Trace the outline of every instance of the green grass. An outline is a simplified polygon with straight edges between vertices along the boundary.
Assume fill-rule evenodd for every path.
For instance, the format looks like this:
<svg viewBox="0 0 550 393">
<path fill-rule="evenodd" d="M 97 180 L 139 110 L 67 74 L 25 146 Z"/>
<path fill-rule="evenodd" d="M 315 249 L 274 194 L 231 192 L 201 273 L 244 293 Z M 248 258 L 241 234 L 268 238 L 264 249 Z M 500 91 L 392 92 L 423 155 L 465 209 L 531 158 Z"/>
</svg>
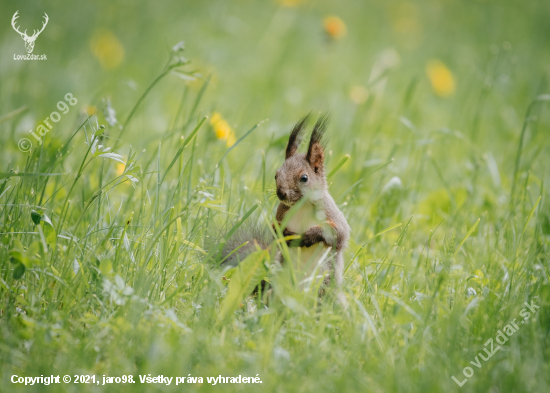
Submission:
<svg viewBox="0 0 550 393">
<path fill-rule="evenodd" d="M 416 392 L 545 392 L 550 386 L 550 267 L 549 142 L 550 116 L 548 4 L 543 1 L 390 3 L 349 1 L 337 9 L 328 2 L 305 2 L 295 7 L 249 1 L 178 4 L 158 8 L 140 0 L 138 8 L 104 2 L 39 9 L 21 8 L 30 23 L 48 11 L 51 23 L 36 42 L 35 54 L 48 53 L 47 62 L 0 62 L 0 391 L 44 391 L 43 386 L 12 385 L 11 376 L 70 375 L 133 376 L 137 383 L 105 386 L 62 384 L 50 386 L 49 391 L 235 391 L 320 392 L 331 391 Z M 288 265 L 279 272 L 269 268 L 270 253 L 255 253 L 240 270 L 225 271 L 216 267 L 216 249 L 207 238 L 252 222 L 270 227 L 276 205 L 272 192 L 274 172 L 283 161 L 286 138 L 293 122 L 311 110 L 332 112 L 326 165 L 331 192 L 352 228 L 343 289 L 350 307 L 338 307 L 332 290 L 319 302 L 315 282 L 304 287 L 299 266 Z M 79 101 L 28 155 L 19 151 L 16 143 L 49 114 L 70 90 Z M 99 29 L 109 29 L 125 49 L 121 64 L 104 68 L 90 43 Z M 424 70 L 431 60 L 440 59 L 452 73 L 457 89 L 448 97 L 437 96 Z M 516 317 L 519 328 L 494 356 L 475 367 L 476 356 Z M 176 387 L 140 384 L 138 375 L 204 378 L 203 383 Z M 237 143 L 230 148 L 217 137 L 210 118 L 218 111 L 233 129 Z M 347 25 L 347 36 L 332 41 L 323 33 L 323 17 L 337 14 Z M 207 384 L 206 376 L 260 376 L 259 386 Z M 2 53 L 23 53 L 23 41 L 8 28 L 0 32 Z M 267 276 L 274 292 L 248 297 L 256 282 Z M 125 165 L 92 148 L 94 137 L 121 157 Z M 524 302 L 532 302 L 541 308 L 520 325 Z M 460 389 L 451 376 L 463 381 L 463 368 L 472 367 L 474 374 Z M 108 100 L 116 112 L 116 123 L 104 113 Z M 350 98 L 350 91 L 359 86 L 369 97 Z M 186 52 L 169 49 L 183 38 Z M 16 10 L 1 4 L 2 14 L 11 15 Z"/>
</svg>

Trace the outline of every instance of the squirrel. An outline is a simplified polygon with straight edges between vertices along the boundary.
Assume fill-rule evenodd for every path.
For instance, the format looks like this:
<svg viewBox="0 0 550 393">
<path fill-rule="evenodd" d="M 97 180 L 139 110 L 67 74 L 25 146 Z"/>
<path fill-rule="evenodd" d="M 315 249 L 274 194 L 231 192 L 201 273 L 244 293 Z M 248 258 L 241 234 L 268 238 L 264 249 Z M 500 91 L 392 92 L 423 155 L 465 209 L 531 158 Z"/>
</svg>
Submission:
<svg viewBox="0 0 550 393">
<path fill-rule="evenodd" d="M 284 237 L 300 234 L 300 239 L 287 241 L 292 259 L 300 257 L 300 262 L 316 268 L 320 258 L 330 249 L 320 268 L 320 272 L 329 273 L 325 276 L 323 287 L 328 286 L 333 276 L 337 288 L 343 283 L 344 253 L 352 230 L 329 192 L 324 168 L 325 150 L 324 138 L 329 116 L 321 116 L 314 126 L 306 154 L 297 152 L 306 127 L 311 118 L 309 114 L 298 121 L 291 131 L 286 150 L 285 161 L 275 174 L 277 196 L 280 202 L 276 211 L 276 219 L 279 226 L 294 205 L 301 201 L 301 206 L 297 211 L 292 210 L 290 218 L 285 228 L 281 228 Z M 267 239 L 259 228 L 246 231 L 239 231 L 230 242 L 226 244 L 222 253 L 224 257 L 230 255 L 226 262 L 231 265 L 235 265 L 254 249 L 253 242 L 266 249 L 272 239 Z M 248 241 L 247 247 L 242 247 L 231 256 L 231 251 Z M 281 263 L 285 262 L 280 252 L 275 258 Z M 339 292 L 338 297 L 341 303 L 345 305 L 343 295 Z M 325 292 L 321 287 L 320 296 Z M 307 200 L 302 202 L 303 197 Z"/>
<path fill-rule="evenodd" d="M 331 272 L 325 277 L 324 285 L 329 285 L 332 275 L 337 286 L 341 286 L 343 279 L 344 261 L 343 257 L 350 235 L 351 230 L 343 214 L 338 208 L 328 189 L 324 167 L 325 151 L 324 137 L 329 116 L 321 116 L 315 124 L 309 143 L 307 153 L 297 153 L 305 128 L 311 117 L 307 114 L 292 129 L 286 149 L 286 156 L 283 165 L 277 170 L 275 178 L 277 189 L 277 196 L 280 201 L 276 214 L 276 219 L 280 225 L 291 208 L 303 198 L 308 199 L 289 220 L 286 228 L 282 228 L 284 236 L 301 235 L 300 241 L 290 243 L 291 247 L 296 246 L 300 247 L 300 255 L 302 262 L 312 263 L 314 267 L 327 249 L 331 248 L 330 256 L 321 267 L 321 271 Z"/>
</svg>

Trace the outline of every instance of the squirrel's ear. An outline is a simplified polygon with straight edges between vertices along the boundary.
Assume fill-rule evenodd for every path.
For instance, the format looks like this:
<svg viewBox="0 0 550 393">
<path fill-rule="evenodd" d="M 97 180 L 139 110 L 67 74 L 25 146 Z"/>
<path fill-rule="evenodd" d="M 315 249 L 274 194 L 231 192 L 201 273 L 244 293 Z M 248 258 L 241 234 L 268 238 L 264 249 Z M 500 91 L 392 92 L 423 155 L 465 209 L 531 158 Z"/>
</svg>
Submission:
<svg viewBox="0 0 550 393">
<path fill-rule="evenodd" d="M 286 160 L 295 154 L 301 141 L 301 139 L 303 132 L 304 126 L 306 126 L 310 118 L 310 114 L 308 114 L 298 121 L 293 128 L 289 138 L 288 144 L 286 150 Z"/>
<path fill-rule="evenodd" d="M 316 173 L 322 172 L 323 168 L 324 158 L 324 135 L 329 118 L 327 114 L 323 116 L 321 116 L 315 125 L 310 141 L 307 154 L 306 159 L 310 165 Z"/>
</svg>

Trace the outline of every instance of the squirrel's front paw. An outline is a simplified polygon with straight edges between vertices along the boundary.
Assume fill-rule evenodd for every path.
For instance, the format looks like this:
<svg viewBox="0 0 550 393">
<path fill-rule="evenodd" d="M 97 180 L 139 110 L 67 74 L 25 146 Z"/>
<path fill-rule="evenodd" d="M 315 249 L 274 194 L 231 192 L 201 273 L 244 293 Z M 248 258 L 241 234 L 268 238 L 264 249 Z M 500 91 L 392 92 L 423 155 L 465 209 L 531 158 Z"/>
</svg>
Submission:
<svg viewBox="0 0 550 393">
<path fill-rule="evenodd" d="M 285 237 L 292 236 L 296 235 L 296 233 L 285 228 L 283 231 L 283 236 Z"/>
<path fill-rule="evenodd" d="M 300 241 L 300 247 L 310 247 L 315 244 L 319 242 L 316 235 L 305 233 L 302 237 Z"/>
<path fill-rule="evenodd" d="M 289 239 L 291 240 L 286 240 L 287 246 L 291 247 L 292 246 L 297 246 L 299 241 L 299 239 Z M 285 228 L 283 232 L 283 236 L 285 237 L 294 236 L 298 234 Z"/>
<path fill-rule="evenodd" d="M 328 244 L 321 228 L 317 226 L 310 229 L 303 234 L 300 243 L 300 247 L 310 247 L 318 243 L 323 243 Z"/>
</svg>

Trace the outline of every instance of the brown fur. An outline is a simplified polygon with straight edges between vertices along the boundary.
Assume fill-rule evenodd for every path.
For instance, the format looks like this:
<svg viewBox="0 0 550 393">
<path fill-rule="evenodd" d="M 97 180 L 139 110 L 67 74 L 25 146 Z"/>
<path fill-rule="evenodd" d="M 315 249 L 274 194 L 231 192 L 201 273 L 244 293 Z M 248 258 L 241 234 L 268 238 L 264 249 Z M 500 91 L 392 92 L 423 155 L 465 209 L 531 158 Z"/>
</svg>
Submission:
<svg viewBox="0 0 550 393">
<path fill-rule="evenodd" d="M 323 211 L 325 219 L 323 225 L 314 225 L 301 234 L 300 241 L 291 241 L 289 245 L 308 248 L 319 243 L 323 243 L 327 246 L 332 247 L 334 257 L 330 259 L 328 269 L 334 277 L 338 286 L 342 284 L 344 263 L 343 256 L 350 234 L 351 230 L 344 216 L 329 193 L 324 170 L 324 135 L 328 121 L 327 116 L 322 116 L 315 124 L 306 154 L 297 153 L 299 141 L 303 132 L 303 128 L 309 119 L 309 115 L 299 121 L 293 129 L 291 133 L 286 151 L 286 160 L 278 170 L 276 175 L 277 195 L 281 201 L 277 209 L 276 218 L 280 225 L 292 206 L 305 196 L 309 199 L 306 203 L 311 204 L 317 209 Z M 283 227 L 283 236 L 296 235 L 293 231 Z M 303 175 L 307 176 L 307 181 L 301 181 Z M 328 283 L 329 279 L 324 282 Z"/>
</svg>

